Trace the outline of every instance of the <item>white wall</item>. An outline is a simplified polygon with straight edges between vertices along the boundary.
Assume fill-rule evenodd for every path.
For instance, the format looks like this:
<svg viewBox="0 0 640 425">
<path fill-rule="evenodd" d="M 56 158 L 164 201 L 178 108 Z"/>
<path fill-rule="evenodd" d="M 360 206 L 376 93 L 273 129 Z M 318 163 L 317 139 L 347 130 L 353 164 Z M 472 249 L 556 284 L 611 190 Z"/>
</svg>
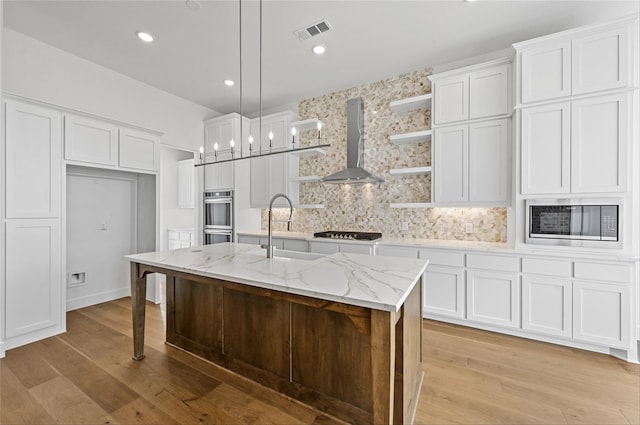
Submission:
<svg viewBox="0 0 640 425">
<path fill-rule="evenodd" d="M 68 108 L 135 125 L 164 133 L 161 139 L 162 143 L 196 151 L 202 144 L 204 130 L 203 119 L 219 115 L 217 112 L 155 88 L 12 30 L 4 27 L 2 42 L 2 88 L 7 92 Z"/>
<path fill-rule="evenodd" d="M 137 174 L 95 170 L 72 167 L 67 176 L 67 311 L 130 295 L 130 289 L 128 264 L 122 256 L 136 252 L 137 236 L 136 228 L 137 224 Z M 70 275 L 84 273 L 84 279 L 80 282 L 70 282 Z"/>
</svg>

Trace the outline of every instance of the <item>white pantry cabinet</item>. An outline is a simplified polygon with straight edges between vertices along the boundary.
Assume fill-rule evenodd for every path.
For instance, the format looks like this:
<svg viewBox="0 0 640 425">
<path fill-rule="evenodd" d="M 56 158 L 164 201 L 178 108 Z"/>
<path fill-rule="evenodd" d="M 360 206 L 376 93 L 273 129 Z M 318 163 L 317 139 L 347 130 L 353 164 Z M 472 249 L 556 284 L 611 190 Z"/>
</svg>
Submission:
<svg viewBox="0 0 640 425">
<path fill-rule="evenodd" d="M 118 126 L 102 121 L 75 115 L 65 115 L 64 121 L 65 131 L 65 159 L 67 160 L 114 166 L 118 166 Z"/>
<path fill-rule="evenodd" d="M 434 125 L 441 125 L 455 122 L 510 115 L 510 64 L 507 59 L 503 59 L 430 76 L 433 83 L 434 103 Z"/>
<path fill-rule="evenodd" d="M 4 217 L 8 219 L 31 218 L 52 218 L 60 216 L 61 194 L 61 143 L 62 117 L 59 112 L 35 105 L 11 100 L 5 103 L 6 110 L 5 123 L 5 164 L 4 164 L 6 196 Z"/>
<path fill-rule="evenodd" d="M 440 127 L 435 130 L 434 155 L 434 202 L 441 205 L 452 204 L 506 204 L 508 199 L 509 173 L 509 119 L 501 119 L 447 127 Z"/>
<path fill-rule="evenodd" d="M 194 166 L 195 162 L 193 158 L 187 160 L 177 161 L 178 197 L 178 208 L 194 208 L 195 204 L 195 170 Z"/>
<path fill-rule="evenodd" d="M 617 22 L 569 31 L 520 43 L 514 44 L 517 54 L 519 77 L 518 103 L 523 104 L 615 89 L 630 86 L 632 82 L 632 35 L 633 20 L 624 19 Z"/>
<path fill-rule="evenodd" d="M 521 162 L 521 193 L 528 194 L 605 193 L 625 191 L 627 187 L 629 131 L 631 125 L 630 110 L 630 96 L 627 92 L 526 108 L 521 109 L 521 143 L 522 149 Z"/>
<path fill-rule="evenodd" d="M 33 220 L 11 220 L 6 222 L 5 299 L 5 337 L 8 339 L 49 328 L 57 328 L 62 324 L 61 313 L 61 254 L 60 219 L 35 219 Z"/>
<path fill-rule="evenodd" d="M 277 154 L 251 159 L 250 194 L 250 205 L 255 208 L 264 208 L 269 206 L 269 202 L 272 196 L 278 193 L 283 193 L 289 196 L 290 192 L 289 177 L 298 175 L 298 158 L 288 154 Z M 260 128 L 260 119 L 252 119 L 250 132 L 254 139 L 254 144 L 253 148 L 256 154 L 285 149 L 291 146 L 291 124 L 298 119 L 297 115 L 290 111 L 262 116 L 262 124 Z M 279 198 L 274 205 L 278 207 L 284 207 L 288 206 L 285 200 Z M 293 196 L 292 202 L 297 203 L 297 197 Z M 273 137 L 269 137 L 270 133 Z"/>
</svg>

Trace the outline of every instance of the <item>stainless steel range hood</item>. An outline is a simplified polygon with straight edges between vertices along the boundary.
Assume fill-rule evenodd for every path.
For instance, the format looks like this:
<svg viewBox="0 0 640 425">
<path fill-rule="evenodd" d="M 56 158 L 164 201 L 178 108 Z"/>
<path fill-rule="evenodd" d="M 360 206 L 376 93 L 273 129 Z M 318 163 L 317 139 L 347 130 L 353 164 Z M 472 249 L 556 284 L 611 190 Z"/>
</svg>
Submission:
<svg viewBox="0 0 640 425">
<path fill-rule="evenodd" d="M 321 182 L 328 183 L 345 183 L 349 184 L 380 183 L 384 182 L 384 180 L 373 175 L 364 169 L 364 104 L 362 98 L 355 98 L 347 101 L 347 168 L 343 170 L 320 179 Z"/>
</svg>

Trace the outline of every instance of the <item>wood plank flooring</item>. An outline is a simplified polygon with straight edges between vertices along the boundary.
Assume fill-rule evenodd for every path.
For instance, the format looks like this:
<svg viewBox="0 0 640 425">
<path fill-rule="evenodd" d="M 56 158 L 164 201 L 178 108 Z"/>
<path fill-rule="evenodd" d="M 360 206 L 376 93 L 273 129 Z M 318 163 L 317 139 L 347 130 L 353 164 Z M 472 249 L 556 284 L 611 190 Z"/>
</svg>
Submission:
<svg viewBox="0 0 640 425">
<path fill-rule="evenodd" d="M 342 423 L 325 414 L 164 344 L 164 317 L 159 306 L 147 304 L 146 360 L 139 362 L 131 361 L 132 347 L 130 298 L 125 298 L 68 313 L 68 333 L 9 351 L 5 359 L 0 360 L 0 424 L 307 424 L 319 425 Z M 432 321 L 424 320 L 424 380 L 415 424 L 640 424 L 640 367 L 608 356 Z"/>
</svg>

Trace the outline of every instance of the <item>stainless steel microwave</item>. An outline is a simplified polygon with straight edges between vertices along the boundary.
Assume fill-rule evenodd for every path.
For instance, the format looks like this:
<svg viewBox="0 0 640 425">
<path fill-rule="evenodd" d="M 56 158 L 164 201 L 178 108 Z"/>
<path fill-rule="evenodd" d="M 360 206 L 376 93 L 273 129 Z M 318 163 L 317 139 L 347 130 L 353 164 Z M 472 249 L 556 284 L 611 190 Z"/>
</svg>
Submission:
<svg viewBox="0 0 640 425">
<path fill-rule="evenodd" d="M 610 199 L 560 199 L 526 200 L 526 220 L 527 226 L 526 243 L 534 244 L 561 245 L 604 248 L 622 248 L 620 220 L 621 216 L 622 204 L 620 200 L 614 198 Z"/>
</svg>

